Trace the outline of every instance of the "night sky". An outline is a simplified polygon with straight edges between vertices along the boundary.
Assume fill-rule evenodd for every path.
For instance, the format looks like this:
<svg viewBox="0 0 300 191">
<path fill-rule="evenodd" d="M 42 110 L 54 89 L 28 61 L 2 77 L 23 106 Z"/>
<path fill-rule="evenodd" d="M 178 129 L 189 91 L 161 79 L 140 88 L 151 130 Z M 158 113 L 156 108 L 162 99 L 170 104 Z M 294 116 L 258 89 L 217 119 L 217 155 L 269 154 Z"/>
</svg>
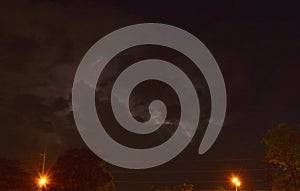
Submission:
<svg viewBox="0 0 300 191">
<path fill-rule="evenodd" d="M 88 1 L 52 1 L 22 0 L 0 2 L 0 115 L 0 155 L 20 161 L 26 170 L 36 172 L 40 152 L 47 151 L 47 167 L 50 168 L 60 154 L 70 148 L 81 147 L 85 145 L 79 135 L 72 116 L 71 99 L 71 90 L 76 69 L 85 53 L 97 40 L 115 30 L 133 24 L 148 22 L 171 24 L 188 31 L 201 40 L 213 54 L 223 74 L 227 90 L 228 104 L 224 125 L 216 142 L 210 150 L 202 156 L 197 153 L 200 142 L 209 119 L 210 107 L 210 97 L 205 80 L 200 72 L 191 67 L 185 71 L 195 83 L 201 106 L 201 112 L 199 129 L 190 145 L 177 157 L 165 165 L 145 170 L 127 170 L 107 164 L 107 168 L 111 171 L 115 179 L 117 190 L 129 191 L 146 190 L 152 185 L 160 187 L 165 185 L 170 186 L 186 183 L 194 184 L 196 188 L 206 188 L 213 189 L 219 186 L 226 188 L 230 187 L 229 177 L 234 173 L 241 176 L 247 189 L 266 189 L 266 166 L 261 162 L 266 148 L 259 141 L 267 130 L 283 122 L 295 128 L 299 123 L 300 93 L 299 86 L 300 58 L 299 54 L 300 44 L 300 18 L 295 4 L 270 2 L 229 0 L 221 2 L 215 1 L 140 1 L 136 0 Z M 146 105 L 141 99 L 150 99 L 158 96 L 170 103 L 171 112 L 169 122 L 160 132 L 151 137 L 126 137 L 115 122 L 109 108 L 109 91 L 115 78 L 127 66 L 136 60 L 152 57 L 168 60 L 178 66 L 185 66 L 191 63 L 182 55 L 163 47 L 145 46 L 129 49 L 114 58 L 99 79 L 97 96 L 98 104 L 102 106 L 98 111 L 101 120 L 110 128 L 106 129 L 119 141 L 134 147 L 145 147 L 158 144 L 171 136 L 177 123 L 178 109 L 175 104 L 178 100 L 168 88 L 152 82 L 139 86 L 132 100 L 132 113 L 140 120 L 147 118 Z M 156 93 L 152 91 L 153 87 L 157 88 Z"/>
</svg>

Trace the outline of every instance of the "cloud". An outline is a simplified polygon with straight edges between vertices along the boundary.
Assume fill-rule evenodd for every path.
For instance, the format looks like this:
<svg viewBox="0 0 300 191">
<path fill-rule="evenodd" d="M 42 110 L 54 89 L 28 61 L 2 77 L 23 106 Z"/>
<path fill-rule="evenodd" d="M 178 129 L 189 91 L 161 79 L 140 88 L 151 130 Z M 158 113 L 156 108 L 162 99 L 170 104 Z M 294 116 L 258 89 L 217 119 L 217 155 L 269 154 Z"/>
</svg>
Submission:
<svg viewBox="0 0 300 191">
<path fill-rule="evenodd" d="M 1 126 L 0 145 L 10 145 L 1 149 L 0 154 L 21 159 L 27 158 L 30 153 L 34 156 L 42 152 L 45 146 L 52 152 L 52 156 L 64 149 L 84 145 L 75 126 L 70 107 L 70 97 L 75 71 L 86 51 L 99 39 L 110 32 L 120 27 L 139 22 L 139 19 L 114 7 L 104 5 L 91 1 L 76 1 L 65 4 L 52 1 L 32 1 L 22 0 L 20 1 L 9 1 L 0 3 L 0 41 L 1 45 L 0 50 L 0 114 Z"/>
</svg>

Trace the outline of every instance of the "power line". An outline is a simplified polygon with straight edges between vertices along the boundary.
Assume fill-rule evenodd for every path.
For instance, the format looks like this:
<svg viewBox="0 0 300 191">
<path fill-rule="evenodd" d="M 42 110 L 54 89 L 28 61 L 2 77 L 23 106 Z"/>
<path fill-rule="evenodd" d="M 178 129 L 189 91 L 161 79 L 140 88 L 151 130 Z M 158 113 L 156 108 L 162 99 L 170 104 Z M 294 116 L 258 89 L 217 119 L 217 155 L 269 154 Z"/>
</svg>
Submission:
<svg viewBox="0 0 300 191">
<path fill-rule="evenodd" d="M 170 163 L 175 162 L 184 162 L 182 163 L 190 162 L 188 163 L 195 162 L 228 162 L 245 161 L 250 161 L 263 162 L 262 159 L 263 158 L 229 158 L 227 159 L 203 159 L 187 160 L 186 159 L 180 160 L 171 160 Z M 141 161 L 138 160 L 134 161 L 129 161 L 132 162 L 140 162 L 138 163 L 147 162 L 145 161 Z M 119 160 L 116 162 L 129 162 L 127 161 L 123 161 Z"/>
<path fill-rule="evenodd" d="M 170 162 L 224 162 L 229 161 L 227 162 L 234 161 L 256 161 L 261 162 L 262 160 L 262 158 L 229 158 L 227 159 L 202 159 L 196 160 L 198 159 L 194 160 L 173 160 Z"/>
<path fill-rule="evenodd" d="M 114 180 L 115 183 L 126 183 L 143 184 L 163 184 L 178 183 L 178 180 L 159 181 L 144 181 L 128 180 Z M 194 181 L 188 180 L 190 181 L 185 181 L 185 182 L 197 184 L 200 183 L 220 183 L 229 182 L 226 180 L 208 180 L 202 181 L 198 180 Z M 257 179 L 253 180 L 248 180 L 248 182 L 266 182 L 266 180 L 264 179 Z"/>
<path fill-rule="evenodd" d="M 228 172 L 245 171 L 266 171 L 266 168 L 254 168 L 252 169 L 234 170 L 200 170 L 170 170 L 152 171 L 131 171 L 133 170 L 127 171 L 117 171 L 111 170 L 111 173 L 116 173 L 133 174 L 155 174 L 172 173 L 207 173 L 224 172 Z"/>
</svg>

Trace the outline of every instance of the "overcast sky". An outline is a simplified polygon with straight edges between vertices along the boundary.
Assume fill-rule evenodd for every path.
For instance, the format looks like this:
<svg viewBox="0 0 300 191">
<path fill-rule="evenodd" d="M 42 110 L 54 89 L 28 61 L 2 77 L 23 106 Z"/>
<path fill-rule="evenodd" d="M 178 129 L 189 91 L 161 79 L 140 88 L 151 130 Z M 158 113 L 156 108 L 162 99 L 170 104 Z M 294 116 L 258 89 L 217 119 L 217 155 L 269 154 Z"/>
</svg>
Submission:
<svg viewBox="0 0 300 191">
<path fill-rule="evenodd" d="M 27 1 L 0 2 L 0 129 L 0 154 L 9 158 L 19 160 L 29 170 L 36 168 L 40 153 L 46 148 L 48 153 L 47 164 L 51 166 L 59 154 L 69 148 L 84 146 L 73 121 L 70 104 L 71 90 L 75 72 L 83 56 L 92 45 L 103 36 L 119 28 L 136 23 L 151 22 L 170 24 L 189 31 L 203 42 L 215 57 L 223 74 L 227 90 L 228 104 L 226 117 L 223 128 L 214 146 L 204 155 L 198 156 L 197 150 L 209 116 L 210 101 L 206 83 L 200 71 L 194 71 L 193 68 L 186 69 L 193 79 L 203 106 L 201 113 L 201 127 L 190 146 L 179 156 L 167 164 L 153 169 L 135 172 L 108 165 L 113 173 L 119 190 L 145 190 L 151 185 L 172 185 L 186 182 L 194 184 L 198 187 L 214 188 L 218 186 L 228 186 L 225 177 L 230 175 L 230 171 L 237 171 L 248 179 L 249 188 L 265 188 L 265 170 L 254 170 L 265 167 L 258 162 L 263 158 L 264 148 L 260 143 L 260 139 L 268 129 L 274 127 L 279 123 L 284 122 L 295 128 L 299 123 L 300 93 L 299 88 L 300 56 L 299 58 L 300 39 L 299 16 L 296 11 L 296 6 L 285 3 L 272 4 L 257 2 L 227 1 L 223 3 L 211 2 L 202 3 L 195 1 L 107 1 Z M 111 65 L 100 79 L 97 99 L 105 105 L 104 110 L 99 111 L 102 118 L 112 128 L 111 133 L 117 140 L 132 144 L 132 139 L 126 138 L 115 127 L 108 104 L 110 88 L 114 79 L 127 64 L 137 59 L 146 58 L 145 54 L 172 61 L 180 65 L 189 63 L 183 57 L 160 47 L 142 47 L 126 51 L 112 60 Z M 133 100 L 133 113 L 141 118 L 145 117 L 145 104 L 139 96 L 158 96 L 146 87 L 140 87 Z M 176 124 L 176 98 L 170 98 L 170 107 L 174 106 L 167 128 L 156 134 L 156 141 L 160 142 L 171 136 Z M 166 88 L 158 86 L 157 92 L 165 92 Z M 168 97 L 174 94 L 166 92 L 158 95 Z M 140 142 L 144 137 L 136 137 Z M 153 144 L 148 136 L 147 142 Z"/>
</svg>

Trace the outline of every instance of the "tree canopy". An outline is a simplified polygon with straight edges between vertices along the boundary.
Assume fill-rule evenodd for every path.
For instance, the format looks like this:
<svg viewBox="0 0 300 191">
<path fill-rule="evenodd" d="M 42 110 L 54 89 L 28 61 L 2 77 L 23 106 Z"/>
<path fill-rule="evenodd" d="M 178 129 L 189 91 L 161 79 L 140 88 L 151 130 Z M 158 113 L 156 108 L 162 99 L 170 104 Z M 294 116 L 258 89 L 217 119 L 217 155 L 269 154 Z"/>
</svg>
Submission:
<svg viewBox="0 0 300 191">
<path fill-rule="evenodd" d="M 173 188 L 165 187 L 163 189 L 159 189 L 153 186 L 150 189 L 150 191 L 193 191 L 193 185 L 191 184 L 185 184 L 185 183 L 177 186 L 171 187 Z"/>
<path fill-rule="evenodd" d="M 272 129 L 270 129 L 262 139 L 262 143 L 266 145 L 268 149 L 263 160 L 269 164 L 269 179 L 270 187 L 274 190 L 289 190 L 298 191 L 300 188 L 300 135 L 299 130 L 293 130 L 285 124 L 281 124 L 276 127 Z"/>
<path fill-rule="evenodd" d="M 112 175 L 103 167 L 104 161 L 99 158 L 88 149 L 84 148 L 85 149 L 72 149 L 66 152 L 60 156 L 55 164 L 52 169 L 52 173 L 50 176 L 50 190 L 61 191 L 110 191 L 114 190 L 114 186 L 113 179 Z"/>
</svg>

